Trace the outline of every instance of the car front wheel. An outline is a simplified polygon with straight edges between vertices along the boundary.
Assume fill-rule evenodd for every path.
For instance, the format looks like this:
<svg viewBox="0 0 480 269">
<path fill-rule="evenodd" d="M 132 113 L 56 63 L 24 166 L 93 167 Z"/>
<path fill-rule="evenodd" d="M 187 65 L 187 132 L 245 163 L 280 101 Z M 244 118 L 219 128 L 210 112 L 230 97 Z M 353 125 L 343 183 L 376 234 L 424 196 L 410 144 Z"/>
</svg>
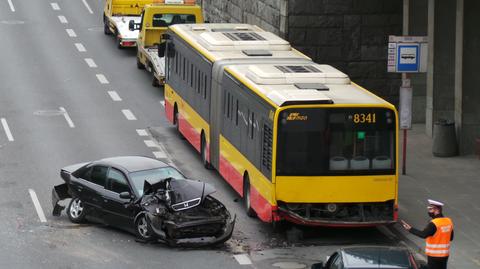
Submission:
<svg viewBox="0 0 480 269">
<path fill-rule="evenodd" d="M 137 237 L 142 241 L 147 242 L 152 240 L 153 238 L 153 236 L 145 215 L 141 215 L 135 222 L 136 232 Z"/>
<path fill-rule="evenodd" d="M 67 212 L 69 218 L 71 222 L 76 223 L 80 223 L 84 221 L 85 219 L 86 213 L 83 201 L 79 198 L 78 197 L 74 197 L 70 202 Z"/>
</svg>

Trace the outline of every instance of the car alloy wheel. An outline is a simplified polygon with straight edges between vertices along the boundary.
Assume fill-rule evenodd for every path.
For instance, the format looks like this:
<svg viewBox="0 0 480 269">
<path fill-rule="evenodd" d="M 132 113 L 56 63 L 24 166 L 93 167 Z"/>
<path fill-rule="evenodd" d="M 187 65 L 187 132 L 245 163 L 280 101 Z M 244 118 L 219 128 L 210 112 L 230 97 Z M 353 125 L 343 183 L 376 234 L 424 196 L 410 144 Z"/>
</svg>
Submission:
<svg viewBox="0 0 480 269">
<path fill-rule="evenodd" d="M 85 217 L 85 208 L 83 203 L 81 199 L 77 197 L 71 199 L 71 201 L 68 208 L 68 215 L 70 220 L 75 223 L 79 223 L 83 221 Z"/>
<path fill-rule="evenodd" d="M 148 226 L 147 220 L 145 215 L 141 215 L 136 222 L 136 226 L 137 236 L 142 240 L 146 240 L 144 241 L 151 240 L 152 236 L 150 232 L 150 230 Z"/>
</svg>

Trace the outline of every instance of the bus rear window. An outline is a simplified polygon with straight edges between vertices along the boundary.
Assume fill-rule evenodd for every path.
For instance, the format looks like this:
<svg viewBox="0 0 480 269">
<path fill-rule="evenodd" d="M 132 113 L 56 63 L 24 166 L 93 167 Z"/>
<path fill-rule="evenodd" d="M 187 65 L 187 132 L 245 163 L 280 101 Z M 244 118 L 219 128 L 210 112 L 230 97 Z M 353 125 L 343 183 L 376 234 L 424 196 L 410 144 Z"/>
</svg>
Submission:
<svg viewBox="0 0 480 269">
<path fill-rule="evenodd" d="M 309 176 L 332 175 L 372 174 L 395 174 L 396 153 L 395 114 L 391 110 L 379 108 L 335 108 L 325 109 L 290 109 L 283 111 L 280 115 L 278 125 L 277 168 L 277 176 Z"/>
</svg>

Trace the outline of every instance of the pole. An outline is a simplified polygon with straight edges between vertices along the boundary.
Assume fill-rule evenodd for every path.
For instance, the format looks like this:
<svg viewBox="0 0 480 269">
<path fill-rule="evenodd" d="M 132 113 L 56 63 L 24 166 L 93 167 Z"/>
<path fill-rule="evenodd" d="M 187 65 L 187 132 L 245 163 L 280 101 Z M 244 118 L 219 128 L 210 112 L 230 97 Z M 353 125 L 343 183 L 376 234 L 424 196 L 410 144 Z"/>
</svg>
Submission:
<svg viewBox="0 0 480 269">
<path fill-rule="evenodd" d="M 408 35 L 409 21 L 409 0 L 403 0 L 403 29 L 402 31 L 404 36 Z M 405 175 L 406 173 L 406 159 L 407 139 L 407 129 L 403 129 L 403 143 L 402 174 Z M 407 73 L 402 73 L 402 86 L 404 83 L 404 81 L 406 81 L 408 77 L 407 78 Z"/>
</svg>

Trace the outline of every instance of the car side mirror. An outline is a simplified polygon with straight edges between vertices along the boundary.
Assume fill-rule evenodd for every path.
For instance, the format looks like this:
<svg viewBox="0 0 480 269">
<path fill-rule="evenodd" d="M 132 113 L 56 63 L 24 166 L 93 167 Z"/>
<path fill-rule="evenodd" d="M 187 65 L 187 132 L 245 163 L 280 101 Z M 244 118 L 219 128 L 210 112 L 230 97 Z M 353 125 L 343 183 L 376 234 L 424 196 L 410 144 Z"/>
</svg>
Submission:
<svg viewBox="0 0 480 269">
<path fill-rule="evenodd" d="M 123 199 L 132 199 L 133 197 L 131 193 L 129 192 L 121 192 L 119 195 L 120 198 Z"/>
<path fill-rule="evenodd" d="M 324 267 L 323 268 L 323 263 L 321 262 L 317 263 L 315 263 L 311 265 L 311 269 L 323 269 Z"/>
</svg>

